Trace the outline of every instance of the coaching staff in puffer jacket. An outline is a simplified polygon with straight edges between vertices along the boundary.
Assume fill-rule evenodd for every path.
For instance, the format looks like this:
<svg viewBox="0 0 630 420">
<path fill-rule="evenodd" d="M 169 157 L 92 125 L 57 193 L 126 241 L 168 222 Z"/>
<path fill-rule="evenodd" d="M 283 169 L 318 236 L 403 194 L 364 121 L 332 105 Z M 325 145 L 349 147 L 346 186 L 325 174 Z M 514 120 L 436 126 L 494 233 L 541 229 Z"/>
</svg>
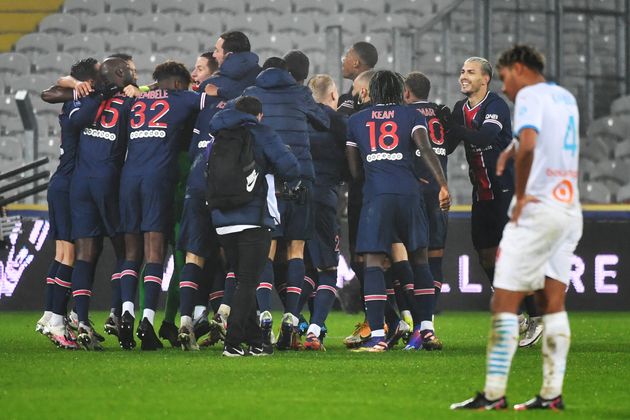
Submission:
<svg viewBox="0 0 630 420">
<path fill-rule="evenodd" d="M 252 355 L 263 355 L 262 334 L 256 313 L 256 291 L 261 273 L 265 265 L 271 242 L 271 230 L 278 221 L 274 185 L 273 174 L 290 181 L 297 179 L 299 175 L 299 164 L 295 157 L 283 143 L 274 130 L 260 123 L 263 116 L 261 103 L 254 97 L 241 97 L 235 101 L 235 109 L 228 109 L 218 112 L 210 122 L 210 131 L 215 134 L 218 130 L 247 126 L 255 144 L 255 159 L 266 179 L 262 188 L 257 189 L 253 200 L 235 209 L 224 211 L 216 209 L 212 210 L 212 220 L 231 267 L 234 268 L 238 283 L 232 302 L 232 307 L 228 321 L 229 327 L 225 341 L 224 356 L 243 356 L 248 352 Z M 249 348 L 246 352 L 240 347 L 241 343 L 246 343 Z"/>
</svg>

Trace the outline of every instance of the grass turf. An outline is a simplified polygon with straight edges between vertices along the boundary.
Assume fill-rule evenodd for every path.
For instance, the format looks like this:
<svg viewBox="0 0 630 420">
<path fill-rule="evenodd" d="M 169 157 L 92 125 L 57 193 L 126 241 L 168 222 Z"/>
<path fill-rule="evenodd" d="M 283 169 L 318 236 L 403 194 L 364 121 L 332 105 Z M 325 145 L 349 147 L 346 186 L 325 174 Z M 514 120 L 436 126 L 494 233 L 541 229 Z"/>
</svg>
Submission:
<svg viewBox="0 0 630 420">
<path fill-rule="evenodd" d="M 219 346 L 191 354 L 170 347 L 158 352 L 122 351 L 111 337 L 106 339 L 104 352 L 66 351 L 57 349 L 44 337 L 34 332 L 34 325 L 40 314 L 32 312 L 9 312 L 0 314 L 0 417 L 4 419 L 45 417 L 118 418 L 210 417 L 232 418 L 465 418 L 482 416 L 475 412 L 450 412 L 447 405 L 471 396 L 483 387 L 486 343 L 490 316 L 485 313 L 446 313 L 438 318 L 439 335 L 446 345 L 444 351 L 407 353 L 397 350 L 382 354 L 349 353 L 341 344 L 342 337 L 350 332 L 358 317 L 333 312 L 328 322 L 330 336 L 326 339 L 327 353 L 300 352 L 278 353 L 271 357 L 230 359 L 221 357 Z M 630 313 L 570 313 L 572 340 L 564 392 L 567 409 L 561 416 L 573 418 L 630 418 L 630 395 L 627 386 L 630 375 L 630 336 L 628 332 Z M 534 349 L 518 349 L 513 365 L 507 400 L 512 404 L 526 400 L 539 391 L 541 380 L 541 359 L 539 343 Z M 492 417 L 525 418 L 546 416 L 551 413 L 509 413 L 487 413 Z M 94 313 L 92 318 L 100 324 L 106 317 L 106 313 Z"/>
</svg>

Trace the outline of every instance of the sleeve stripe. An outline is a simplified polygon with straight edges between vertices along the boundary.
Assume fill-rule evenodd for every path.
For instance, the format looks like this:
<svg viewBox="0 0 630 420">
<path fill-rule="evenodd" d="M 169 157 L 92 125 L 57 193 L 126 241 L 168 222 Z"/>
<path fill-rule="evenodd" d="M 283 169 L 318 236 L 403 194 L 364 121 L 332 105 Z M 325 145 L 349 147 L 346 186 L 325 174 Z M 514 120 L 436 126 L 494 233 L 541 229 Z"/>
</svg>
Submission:
<svg viewBox="0 0 630 420">
<path fill-rule="evenodd" d="M 486 123 L 492 123 L 498 125 L 502 130 L 503 126 L 498 120 L 490 119 L 486 119 L 482 124 L 482 125 Z"/>
<path fill-rule="evenodd" d="M 78 94 L 76 90 L 73 89 L 73 99 L 74 101 L 78 101 L 79 97 L 78 99 Z"/>
<path fill-rule="evenodd" d="M 414 132 L 418 129 L 425 129 L 423 130 L 427 131 L 427 128 L 425 126 L 421 125 L 417 125 L 412 128 L 411 132 L 412 136 Z"/>
<path fill-rule="evenodd" d="M 530 128 L 537 132 L 535 133 L 540 133 L 540 131 L 538 127 L 534 125 L 528 124 L 521 127 L 515 131 L 515 137 L 518 137 L 521 132 L 525 129 Z"/>
<path fill-rule="evenodd" d="M 346 144 L 346 146 L 357 147 L 358 147 L 357 143 L 351 141 L 347 141 Z"/>
<path fill-rule="evenodd" d="M 206 95 L 207 95 L 204 91 L 201 95 L 200 104 L 200 110 L 204 110 L 203 109 L 205 106 Z"/>
<path fill-rule="evenodd" d="M 74 113 L 80 109 L 81 108 L 76 108 L 71 111 L 70 112 L 68 118 L 71 118 L 73 114 Z"/>
</svg>

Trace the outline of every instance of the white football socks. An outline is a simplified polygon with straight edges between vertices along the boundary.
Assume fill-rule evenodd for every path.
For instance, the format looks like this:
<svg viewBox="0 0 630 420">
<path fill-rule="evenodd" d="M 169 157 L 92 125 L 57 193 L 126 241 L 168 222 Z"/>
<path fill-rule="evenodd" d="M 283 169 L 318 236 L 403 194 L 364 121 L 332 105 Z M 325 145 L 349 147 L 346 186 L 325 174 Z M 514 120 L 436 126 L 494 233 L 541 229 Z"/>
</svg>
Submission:
<svg viewBox="0 0 630 420">
<path fill-rule="evenodd" d="M 144 309 L 142 318 L 147 318 L 151 325 L 154 325 L 155 311 L 151 309 Z"/>
<path fill-rule="evenodd" d="M 127 301 L 128 302 L 123 302 L 122 307 L 122 314 L 126 313 L 124 312 L 129 312 L 134 318 L 135 316 L 134 310 L 135 310 L 133 302 Z"/>
<path fill-rule="evenodd" d="M 181 316 L 180 321 L 180 326 L 182 327 L 186 326 L 192 328 L 193 324 L 193 318 L 189 316 Z"/>
<path fill-rule="evenodd" d="M 307 334 L 313 333 L 317 337 L 319 337 L 321 333 L 321 327 L 315 324 L 310 324 L 307 331 Z"/>
<path fill-rule="evenodd" d="M 228 318 L 230 314 L 231 307 L 225 304 L 221 304 L 218 310 L 217 309 L 217 313 L 221 314 L 224 318 Z"/>
<path fill-rule="evenodd" d="M 565 372 L 567 355 L 570 347 L 570 329 L 568 317 L 566 311 L 545 315 L 542 317 L 544 326 L 542 351 L 543 355 L 543 384 L 540 392 L 540 396 L 545 399 L 552 399 L 562 394 L 563 381 Z"/>
<path fill-rule="evenodd" d="M 486 398 L 490 400 L 497 400 L 505 395 L 511 362 L 518 344 L 518 318 L 516 314 L 502 312 L 493 315 L 491 335 L 488 345 L 487 352 L 487 362 L 486 379 L 484 391 Z"/>
<path fill-rule="evenodd" d="M 194 307 L 193 318 L 194 319 L 198 319 L 202 317 L 204 312 L 206 309 L 206 307 L 202 305 L 197 305 Z"/>
<path fill-rule="evenodd" d="M 60 315 L 53 313 L 52 312 L 50 318 L 48 322 L 50 326 L 62 326 L 63 324 L 63 315 Z"/>
</svg>

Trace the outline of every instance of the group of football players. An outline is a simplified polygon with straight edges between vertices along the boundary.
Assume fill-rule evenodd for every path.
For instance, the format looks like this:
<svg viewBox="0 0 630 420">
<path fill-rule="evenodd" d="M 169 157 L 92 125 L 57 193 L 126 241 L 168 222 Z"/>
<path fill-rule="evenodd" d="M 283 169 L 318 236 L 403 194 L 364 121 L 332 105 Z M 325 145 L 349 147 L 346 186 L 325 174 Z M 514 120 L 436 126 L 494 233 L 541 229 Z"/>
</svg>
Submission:
<svg viewBox="0 0 630 420">
<path fill-rule="evenodd" d="M 508 105 L 489 89 L 493 69 L 484 58 L 471 57 L 463 64 L 460 77 L 461 92 L 467 97 L 450 109 L 429 101 L 430 80 L 419 71 L 406 75 L 374 70 L 379 57 L 375 46 L 360 41 L 347 50 L 342 65 L 344 78 L 352 80 L 352 89 L 341 96 L 331 76 L 322 73 L 309 78 L 309 58 L 298 50 L 267 59 L 261 66 L 245 34 L 233 30 L 219 36 L 213 51 L 198 56 L 192 74 L 184 63 L 169 61 L 155 66 L 152 85 L 138 86 L 133 58 L 124 54 L 111 55 L 101 62 L 89 57 L 74 64 L 70 73 L 41 94 L 45 101 L 63 104 L 60 115 L 61 153 L 59 166 L 51 179 L 48 192 L 50 226 L 57 245 L 47 276 L 45 312 L 35 327 L 60 348 L 102 350 L 103 339 L 88 317 L 96 266 L 106 237 L 110 239 L 117 257 L 111 278 L 111 309 L 104 331 L 117 337 L 123 350 L 135 348 L 134 331 L 144 351 L 163 348 L 161 338 L 187 351 L 224 341 L 225 356 L 267 355 L 276 350 L 324 350 L 325 321 L 336 299 L 340 227 L 338 221 L 342 185 L 348 185 L 348 216 L 351 265 L 361 285 L 365 319 L 343 343 L 357 351 L 381 352 L 392 348 L 403 338 L 406 350 L 442 349 L 432 321 L 443 278 L 442 265 L 450 200 L 446 179 L 447 156 L 463 141 L 473 186 L 472 237 L 480 262 L 492 283 L 495 257 L 514 189 L 513 170 L 508 164 L 501 176 L 496 175 L 496 160 L 512 139 Z M 246 127 L 264 157 L 262 191 L 267 204 L 228 212 L 217 211 L 207 201 L 209 162 L 215 138 L 239 127 Z M 256 278 L 254 305 L 256 324 L 250 331 L 239 321 L 250 309 L 249 296 L 236 266 L 243 266 L 227 254 L 225 237 L 242 232 L 251 233 L 251 247 L 264 246 L 265 261 L 240 275 Z M 175 268 L 168 295 L 164 320 L 157 333 L 154 325 L 169 244 L 175 257 Z M 523 345 L 532 345 L 543 332 L 531 298 L 525 300 L 530 322 L 522 316 Z M 272 331 L 272 291 L 275 286 L 284 308 L 277 339 Z M 142 309 L 135 331 L 139 278 Z M 252 331 L 260 340 L 234 338 Z M 308 322 L 302 314 L 305 306 L 311 311 Z M 174 321 L 179 308 L 179 329 Z"/>
</svg>

